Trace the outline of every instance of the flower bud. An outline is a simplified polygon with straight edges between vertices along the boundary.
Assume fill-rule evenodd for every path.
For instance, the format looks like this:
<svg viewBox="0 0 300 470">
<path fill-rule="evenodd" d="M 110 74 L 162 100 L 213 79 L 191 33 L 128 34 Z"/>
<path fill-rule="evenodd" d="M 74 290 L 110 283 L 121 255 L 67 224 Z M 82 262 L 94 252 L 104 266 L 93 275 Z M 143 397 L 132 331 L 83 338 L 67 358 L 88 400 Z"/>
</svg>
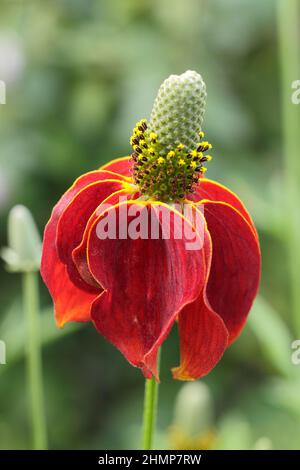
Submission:
<svg viewBox="0 0 300 470">
<path fill-rule="evenodd" d="M 8 247 L 3 248 L 1 251 L 1 255 L 7 265 L 8 270 L 15 272 L 19 272 L 38 271 L 40 266 L 41 248 L 41 239 L 34 220 L 30 211 L 25 206 L 17 205 L 11 209 L 8 219 Z"/>
</svg>

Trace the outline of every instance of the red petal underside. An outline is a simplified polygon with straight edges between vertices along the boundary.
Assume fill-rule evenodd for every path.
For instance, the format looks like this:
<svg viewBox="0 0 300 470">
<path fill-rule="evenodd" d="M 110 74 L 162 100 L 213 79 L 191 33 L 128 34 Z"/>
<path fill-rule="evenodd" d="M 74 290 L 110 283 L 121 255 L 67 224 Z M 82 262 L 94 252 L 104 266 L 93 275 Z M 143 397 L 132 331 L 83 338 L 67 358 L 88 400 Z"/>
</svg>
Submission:
<svg viewBox="0 0 300 470">
<path fill-rule="evenodd" d="M 72 259 L 72 252 L 81 242 L 88 220 L 101 202 L 114 192 L 123 190 L 123 181 L 113 180 L 98 181 L 87 186 L 78 193 L 76 195 L 65 209 L 60 218 L 57 228 L 57 251 L 60 259 L 67 267 L 70 278 L 75 285 L 80 288 L 92 293 L 99 293 L 99 286 L 88 271 L 82 279 Z M 84 279 L 89 280 L 88 284 Z"/>
<path fill-rule="evenodd" d="M 92 317 L 99 332 L 115 345 L 124 355 L 130 363 L 142 369 L 146 377 L 154 376 L 158 379 L 156 362 L 158 348 L 167 336 L 178 313 L 184 306 L 198 297 L 205 280 L 205 260 L 202 240 L 194 233 L 201 248 L 195 251 L 186 249 L 186 238 L 175 239 L 175 234 L 184 219 L 165 204 L 148 205 L 130 202 L 117 205 L 115 212 L 118 221 L 121 213 L 124 218 L 118 229 L 132 230 L 137 213 L 144 220 L 140 223 L 145 227 L 145 220 L 149 222 L 151 207 L 154 207 L 155 221 L 160 220 L 160 231 L 158 240 L 148 236 L 148 239 L 136 238 L 121 239 L 121 234 L 117 232 L 117 239 L 99 239 L 99 224 L 112 215 L 111 210 L 101 215 L 94 225 L 90 233 L 88 248 L 89 267 L 94 277 L 107 290 L 94 301 L 92 309 Z M 162 217 L 169 215 L 171 220 L 170 239 L 162 239 Z M 183 223 L 191 226 L 186 219 Z"/>
<path fill-rule="evenodd" d="M 209 305 L 205 294 L 203 291 L 198 299 L 184 308 L 179 316 L 180 354 L 181 362 L 179 367 L 172 369 L 173 377 L 180 380 L 196 380 L 206 375 L 214 368 L 221 358 L 228 344 L 228 332 L 223 321 L 213 310 Z"/>
<path fill-rule="evenodd" d="M 198 298 L 193 302 L 184 307 L 179 316 L 178 324 L 180 340 L 180 366 L 172 369 L 173 377 L 179 380 L 193 380 L 198 379 L 209 373 L 216 365 L 221 358 L 228 344 L 228 332 L 222 319 L 213 310 L 209 304 L 206 294 L 206 286 L 204 286 Z M 212 254 L 212 244 L 210 236 L 205 225 L 204 230 L 206 270 L 207 278 L 210 270 Z"/>
<path fill-rule="evenodd" d="M 221 316 L 229 332 L 229 342 L 233 341 L 241 331 L 258 290 L 260 277 L 260 265 L 261 261 L 259 243 L 250 225 L 242 215 L 230 205 L 220 202 L 204 202 L 204 214 L 212 241 L 212 262 L 207 287 L 207 296 L 211 306 L 217 314 Z"/>
<path fill-rule="evenodd" d="M 107 170 L 112 171 L 118 173 L 127 177 L 131 177 L 132 175 L 132 168 L 131 157 L 127 156 L 126 157 L 122 157 L 111 161 L 101 167 L 100 166 L 100 170 Z"/>
<path fill-rule="evenodd" d="M 203 200 L 207 200 L 214 201 L 223 202 L 227 203 L 237 209 L 250 224 L 255 232 L 257 237 L 257 232 L 251 217 L 244 205 L 237 195 L 230 190 L 224 186 L 211 180 L 207 179 L 201 179 L 198 185 L 197 185 L 195 193 L 189 195 L 189 199 L 195 202 L 199 202 Z"/>
<path fill-rule="evenodd" d="M 97 170 L 83 175 L 77 179 L 70 189 L 64 194 L 54 208 L 50 219 L 45 229 L 44 235 L 41 265 L 41 275 L 51 294 L 54 304 L 56 321 L 59 326 L 61 326 L 68 321 L 90 321 L 90 305 L 96 295 L 87 293 L 76 287 L 70 280 L 65 266 L 58 258 L 56 247 L 56 231 L 59 218 L 66 207 L 75 195 L 84 187 L 96 181 L 110 177 L 119 178 L 118 175 L 114 175 L 108 171 L 101 171 Z"/>
</svg>

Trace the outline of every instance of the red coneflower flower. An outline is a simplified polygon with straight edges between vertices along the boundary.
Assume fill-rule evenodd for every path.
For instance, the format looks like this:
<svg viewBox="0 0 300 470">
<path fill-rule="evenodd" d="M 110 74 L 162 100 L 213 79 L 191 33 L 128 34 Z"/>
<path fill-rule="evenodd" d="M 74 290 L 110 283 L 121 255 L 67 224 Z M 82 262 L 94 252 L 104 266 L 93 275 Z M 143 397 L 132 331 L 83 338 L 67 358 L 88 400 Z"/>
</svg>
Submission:
<svg viewBox="0 0 300 470">
<path fill-rule="evenodd" d="M 244 325 L 259 285 L 260 269 L 260 251 L 257 233 L 250 216 L 239 198 L 225 187 L 204 177 L 204 163 L 212 158 L 205 153 L 212 147 L 204 138 L 201 128 L 206 93 L 204 83 L 198 74 L 189 71 L 180 76 L 172 76 L 164 82 L 156 98 L 149 125 L 145 119 L 137 123 L 131 138 L 132 156 L 114 160 L 98 170 L 80 176 L 55 206 L 45 231 L 44 238 L 41 273 L 54 301 L 57 325 L 61 326 L 70 321 L 92 321 L 99 332 L 117 347 L 131 364 L 141 368 L 146 378 L 154 376 L 158 379 L 157 364 L 157 351 L 177 319 L 180 339 L 180 366 L 173 369 L 173 378 L 187 380 L 197 379 L 208 373 L 218 362 L 227 347 L 238 335 Z M 189 247 L 190 238 L 186 233 L 192 233 L 196 249 Z M 186 204 L 191 210 L 188 217 L 182 209 Z M 164 220 L 168 220 L 167 235 Z M 153 237 L 153 225 L 158 229 Z"/>
</svg>

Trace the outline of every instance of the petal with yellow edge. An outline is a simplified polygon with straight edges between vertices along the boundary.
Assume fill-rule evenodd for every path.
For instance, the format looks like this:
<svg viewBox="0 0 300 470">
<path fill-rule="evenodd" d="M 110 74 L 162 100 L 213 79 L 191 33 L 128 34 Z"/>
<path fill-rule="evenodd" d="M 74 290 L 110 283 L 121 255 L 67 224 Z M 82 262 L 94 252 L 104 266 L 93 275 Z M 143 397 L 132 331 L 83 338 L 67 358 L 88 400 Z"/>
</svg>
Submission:
<svg viewBox="0 0 300 470">
<path fill-rule="evenodd" d="M 228 344 L 228 331 L 222 319 L 210 306 L 206 295 L 206 286 L 204 286 L 198 298 L 192 303 L 183 308 L 179 315 L 178 325 L 180 341 L 180 366 L 172 369 L 173 377 L 179 380 L 196 380 L 206 375 L 214 368 L 221 358 Z M 209 275 L 212 254 L 212 245 L 210 236 L 206 228 L 205 240 L 206 274 Z"/>
<path fill-rule="evenodd" d="M 83 279 L 79 273 L 72 259 L 72 252 L 81 242 L 87 223 L 89 219 L 100 203 L 113 193 L 117 191 L 124 190 L 128 184 L 123 181 L 114 179 L 104 180 L 95 182 L 85 187 L 75 195 L 63 212 L 58 223 L 57 230 L 57 248 L 60 259 L 66 266 L 71 280 L 76 286 L 90 292 L 94 292 L 99 290 L 99 286 L 91 275 L 88 282 L 86 282 L 89 273 L 87 272 Z"/>
<path fill-rule="evenodd" d="M 41 265 L 41 274 L 44 281 L 48 288 L 54 302 L 55 316 L 57 324 L 61 326 L 68 321 L 90 321 L 90 305 L 96 295 L 84 291 L 76 287 L 71 281 L 65 265 L 61 262 L 57 254 L 56 239 L 57 224 L 61 215 L 74 196 L 81 190 L 88 185 L 100 180 L 114 176 L 114 178 L 123 178 L 113 174 L 112 172 L 103 170 L 97 170 L 85 174 L 79 177 L 65 194 L 61 198 L 53 209 L 50 219 L 44 231 L 43 247 Z"/>
<path fill-rule="evenodd" d="M 194 230 L 190 222 L 177 212 L 165 204 L 149 204 L 130 201 L 118 205 L 100 216 L 91 230 L 88 242 L 88 253 L 89 267 L 94 277 L 106 289 L 92 304 L 92 317 L 98 331 L 118 348 L 130 363 L 141 368 L 146 377 L 155 376 L 158 381 L 157 362 L 157 351 L 167 336 L 178 314 L 183 307 L 197 298 L 203 287 L 205 280 L 205 261 L 203 243 L 198 233 L 193 232 L 199 243 L 199 250 L 187 250 L 184 235 L 179 240 L 174 235 L 183 225 L 188 224 L 190 229 Z M 120 213 L 127 221 L 125 227 L 119 222 L 116 239 L 102 239 L 99 223 L 105 223 L 105 217 L 114 217 L 120 222 Z M 137 213 L 143 221 L 143 230 L 148 220 L 148 230 L 143 237 L 133 237 L 136 229 L 138 232 Z M 157 238 L 148 235 L 153 223 L 159 229 Z M 165 236 L 165 221 L 169 217 L 169 239 Z M 130 235 L 124 238 L 124 228 Z"/>
<path fill-rule="evenodd" d="M 229 189 L 223 185 L 211 180 L 202 177 L 197 185 L 193 194 L 189 195 L 188 199 L 189 199 L 195 202 L 199 202 L 203 200 L 208 200 L 213 201 L 224 202 L 229 204 L 239 211 L 243 216 L 250 224 L 257 235 L 256 229 L 254 225 L 253 221 L 249 213 L 243 203 L 237 195 Z"/>
<path fill-rule="evenodd" d="M 207 297 L 210 305 L 213 309 L 223 320 L 229 332 L 229 344 L 237 337 L 245 323 L 249 312 L 258 290 L 260 278 L 261 260 L 259 243 L 257 237 L 248 221 L 234 207 L 222 202 L 205 201 L 204 206 L 204 215 L 212 241 L 212 260 L 207 285 Z"/>
<path fill-rule="evenodd" d="M 112 171 L 125 176 L 126 177 L 131 177 L 132 173 L 132 166 L 131 157 L 127 156 L 123 157 L 112 160 L 106 164 L 100 167 L 100 170 L 107 170 Z"/>
</svg>

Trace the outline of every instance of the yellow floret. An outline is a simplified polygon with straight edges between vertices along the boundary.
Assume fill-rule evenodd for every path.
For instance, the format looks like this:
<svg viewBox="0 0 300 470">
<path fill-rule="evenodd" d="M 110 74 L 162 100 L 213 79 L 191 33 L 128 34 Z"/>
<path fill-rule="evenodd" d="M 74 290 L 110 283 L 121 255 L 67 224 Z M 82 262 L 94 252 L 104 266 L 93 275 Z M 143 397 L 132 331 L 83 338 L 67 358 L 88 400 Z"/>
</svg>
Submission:
<svg viewBox="0 0 300 470">
<path fill-rule="evenodd" d="M 158 164 L 163 164 L 165 161 L 166 160 L 162 157 L 159 157 L 157 161 Z"/>
<path fill-rule="evenodd" d="M 181 166 L 185 165 L 185 160 L 181 158 L 180 160 L 179 158 L 178 164 Z"/>
<path fill-rule="evenodd" d="M 206 151 L 207 150 L 208 150 L 212 148 L 212 145 L 207 141 L 203 141 L 205 142 L 200 143 L 201 146 L 205 148 L 207 147 Z"/>
<path fill-rule="evenodd" d="M 152 140 L 156 140 L 157 138 L 157 134 L 153 132 L 151 132 L 150 135 L 150 139 Z"/>
</svg>

